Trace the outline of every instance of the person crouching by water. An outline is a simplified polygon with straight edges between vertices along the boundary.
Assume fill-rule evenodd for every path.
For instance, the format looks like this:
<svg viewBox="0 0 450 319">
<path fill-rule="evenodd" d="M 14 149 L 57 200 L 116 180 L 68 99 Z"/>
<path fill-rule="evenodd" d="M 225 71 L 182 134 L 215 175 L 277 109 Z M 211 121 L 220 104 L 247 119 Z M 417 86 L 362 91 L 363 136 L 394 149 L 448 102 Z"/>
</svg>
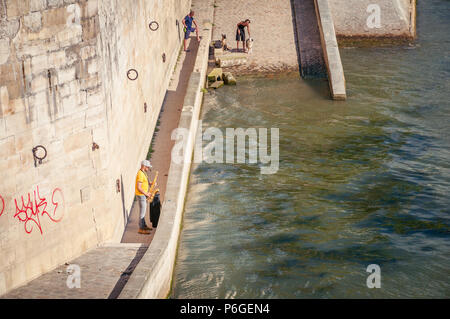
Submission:
<svg viewBox="0 0 450 319">
<path fill-rule="evenodd" d="M 139 220 L 139 229 L 138 234 L 149 234 L 152 229 L 147 226 L 145 221 L 145 217 L 147 209 L 147 199 L 151 194 L 148 192 L 150 187 L 147 174 L 150 170 L 152 166 L 148 160 L 142 160 L 141 167 L 136 176 L 135 194 L 138 200 L 139 204 L 140 211 Z"/>
<path fill-rule="evenodd" d="M 245 29 L 247 26 L 247 29 L 249 37 L 250 37 L 250 31 L 249 27 L 250 21 L 249 19 L 244 20 L 246 21 L 242 21 L 237 24 L 236 36 L 237 46 L 237 51 L 239 51 L 239 41 L 242 41 L 243 49 L 244 52 L 247 52 L 246 47 L 246 38 Z"/>
<path fill-rule="evenodd" d="M 187 47 L 187 41 L 190 37 L 190 33 L 196 31 L 197 41 L 200 41 L 198 30 L 198 26 L 195 20 L 194 19 L 194 11 L 191 10 L 189 14 L 186 16 L 182 22 L 184 26 L 184 30 L 185 34 L 184 39 L 184 51 L 188 52 Z M 194 24 L 195 28 L 192 27 L 192 24 Z"/>
</svg>

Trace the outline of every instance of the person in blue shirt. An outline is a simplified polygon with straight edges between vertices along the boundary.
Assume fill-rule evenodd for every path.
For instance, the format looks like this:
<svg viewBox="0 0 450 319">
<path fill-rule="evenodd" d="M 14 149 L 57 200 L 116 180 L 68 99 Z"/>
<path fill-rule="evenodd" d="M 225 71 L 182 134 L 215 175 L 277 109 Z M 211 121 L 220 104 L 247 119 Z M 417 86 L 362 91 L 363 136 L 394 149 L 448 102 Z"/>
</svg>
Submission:
<svg viewBox="0 0 450 319">
<path fill-rule="evenodd" d="M 198 26 L 195 20 L 194 19 L 194 11 L 191 10 L 189 14 L 186 16 L 182 22 L 184 26 L 184 30 L 185 34 L 184 39 L 184 51 L 188 52 L 187 48 L 186 50 L 187 41 L 190 37 L 190 33 L 196 31 L 197 41 L 200 41 L 198 30 Z M 193 23 L 195 26 L 195 28 L 192 27 Z"/>
</svg>

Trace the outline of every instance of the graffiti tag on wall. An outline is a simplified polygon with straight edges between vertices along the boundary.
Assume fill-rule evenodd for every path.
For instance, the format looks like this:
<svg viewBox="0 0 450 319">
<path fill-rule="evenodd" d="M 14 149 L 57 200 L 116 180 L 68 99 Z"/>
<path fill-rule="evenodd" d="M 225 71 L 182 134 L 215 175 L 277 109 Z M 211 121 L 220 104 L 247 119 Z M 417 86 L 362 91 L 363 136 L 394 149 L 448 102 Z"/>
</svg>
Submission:
<svg viewBox="0 0 450 319">
<path fill-rule="evenodd" d="M 1 204 L 0 208 L 1 206 L 0 212 L 0 216 L 3 214 L 5 206 L 5 204 L 4 200 L 0 194 L 0 206 Z"/>
<path fill-rule="evenodd" d="M 16 211 L 13 217 L 19 221 L 19 222 L 24 224 L 25 233 L 30 234 L 36 227 L 42 235 L 43 231 L 41 223 L 41 218 L 44 217 L 55 223 L 60 222 L 63 217 L 63 210 L 59 207 L 64 205 L 64 197 L 61 189 L 56 188 L 51 192 L 50 204 L 46 197 L 42 197 L 39 192 L 39 185 L 36 189 L 26 195 L 14 200 Z M 5 201 L 0 194 L 0 215 L 1 217 L 5 209 Z"/>
</svg>

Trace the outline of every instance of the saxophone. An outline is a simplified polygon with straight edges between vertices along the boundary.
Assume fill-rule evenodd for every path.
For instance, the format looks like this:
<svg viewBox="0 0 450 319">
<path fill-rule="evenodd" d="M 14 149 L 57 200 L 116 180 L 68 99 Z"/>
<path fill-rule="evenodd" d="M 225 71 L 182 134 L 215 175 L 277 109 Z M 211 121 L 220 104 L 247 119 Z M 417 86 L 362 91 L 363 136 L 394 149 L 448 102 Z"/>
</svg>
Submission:
<svg viewBox="0 0 450 319">
<path fill-rule="evenodd" d="M 158 171 L 157 170 L 151 186 L 149 190 L 150 195 L 147 199 L 147 200 L 150 204 L 153 200 L 155 196 L 159 191 L 159 188 L 156 188 L 157 184 Z"/>
</svg>

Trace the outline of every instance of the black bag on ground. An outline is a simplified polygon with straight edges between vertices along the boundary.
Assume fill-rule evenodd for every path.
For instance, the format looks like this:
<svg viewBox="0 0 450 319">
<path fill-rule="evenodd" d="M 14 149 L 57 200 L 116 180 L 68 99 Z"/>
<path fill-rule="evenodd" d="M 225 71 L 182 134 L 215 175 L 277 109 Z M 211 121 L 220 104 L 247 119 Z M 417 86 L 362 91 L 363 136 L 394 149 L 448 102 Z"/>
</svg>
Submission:
<svg viewBox="0 0 450 319">
<path fill-rule="evenodd" d="M 156 194 L 151 204 L 150 205 L 150 220 L 152 224 L 152 227 L 155 228 L 157 227 L 160 215 L 161 208 L 160 195 L 161 194 Z"/>
</svg>

